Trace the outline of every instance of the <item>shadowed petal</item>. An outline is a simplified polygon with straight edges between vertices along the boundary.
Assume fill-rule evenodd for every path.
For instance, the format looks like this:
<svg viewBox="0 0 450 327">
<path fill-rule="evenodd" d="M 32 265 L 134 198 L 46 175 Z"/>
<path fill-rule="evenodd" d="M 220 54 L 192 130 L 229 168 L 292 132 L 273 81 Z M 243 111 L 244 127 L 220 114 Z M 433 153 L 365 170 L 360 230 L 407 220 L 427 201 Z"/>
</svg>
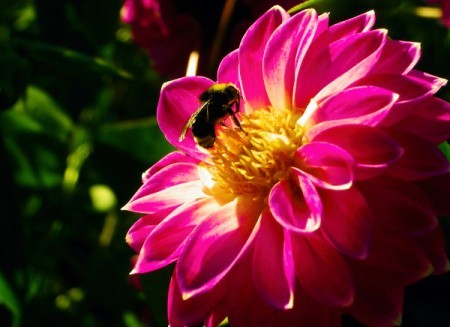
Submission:
<svg viewBox="0 0 450 327">
<path fill-rule="evenodd" d="M 437 147 L 425 140 L 414 135 L 391 132 L 391 133 L 400 144 L 404 150 L 404 152 L 400 158 L 391 168 L 389 172 L 391 175 L 401 179 L 412 180 L 416 180 L 444 174 L 450 172 L 450 164 L 444 155 Z"/>
<path fill-rule="evenodd" d="M 291 309 L 293 305 L 294 281 L 293 265 L 291 261 L 292 259 L 289 253 L 285 253 L 283 247 L 284 242 L 283 237 L 283 229 L 274 220 L 268 209 L 265 209 L 262 214 L 260 228 L 256 237 L 255 242 L 253 256 L 253 275 L 255 282 L 255 287 L 264 299 L 271 305 L 276 308 L 283 309 Z M 285 271 L 285 261 L 288 261 L 287 271 Z"/>
<path fill-rule="evenodd" d="M 170 281 L 168 296 L 168 317 L 170 326 L 193 326 L 202 323 L 203 319 L 217 306 L 225 294 L 225 290 L 222 283 L 218 285 L 215 288 L 205 293 L 186 300 L 183 299 L 178 283 L 176 270 L 175 270 Z"/>
<path fill-rule="evenodd" d="M 195 77 L 185 77 L 165 83 L 162 88 L 157 109 L 157 117 L 158 123 L 167 140 L 175 147 L 198 159 L 204 159 L 207 155 L 198 149 L 194 140 L 189 130 L 185 138 L 182 142 L 178 141 L 184 127 L 193 113 L 200 107 L 199 96 L 206 90 L 213 85 L 213 81 L 207 78 L 194 76 Z"/>
<path fill-rule="evenodd" d="M 357 288 L 356 286 L 357 292 L 353 306 L 348 310 L 352 315 L 361 322 L 370 326 L 397 326 L 401 320 L 401 315 L 403 308 L 403 287 L 399 286 L 388 285 L 380 279 L 374 279 L 364 278 L 364 274 L 358 274 L 360 278 L 356 278 Z"/>
<path fill-rule="evenodd" d="M 363 259 L 367 257 L 372 243 L 372 231 L 369 223 L 372 215 L 370 209 L 362 195 L 354 188 L 338 192 L 330 191 L 320 192 L 324 208 L 322 225 L 321 226 L 324 236 L 335 249 L 346 255 L 354 258 Z"/>
<path fill-rule="evenodd" d="M 288 19 L 289 15 L 279 6 L 275 6 L 258 19 L 247 31 L 243 37 L 239 50 L 239 62 L 244 64 L 239 64 L 239 69 L 243 96 L 247 103 L 253 110 L 270 105 L 263 77 L 263 67 L 262 58 L 268 41 L 275 29 L 284 21 Z"/>
<path fill-rule="evenodd" d="M 372 247 L 366 261 L 358 261 L 358 265 L 355 266 L 355 260 L 351 259 L 351 265 L 355 271 L 355 275 L 361 275 L 372 276 L 376 279 L 382 280 L 388 285 L 408 285 L 414 283 L 427 276 L 432 272 L 433 268 L 429 258 L 424 250 L 415 240 L 396 234 L 387 233 L 381 229 L 376 229 L 374 232 Z"/>
<path fill-rule="evenodd" d="M 348 306 L 353 302 L 354 294 L 354 285 L 351 273 L 346 263 L 334 249 L 324 241 L 314 236 L 310 237 L 306 237 L 293 233 L 291 233 L 294 260 L 297 277 L 302 286 L 311 296 L 319 301 L 335 306 Z"/>
<path fill-rule="evenodd" d="M 374 224 L 400 235 L 413 236 L 423 235 L 437 226 L 437 221 L 434 214 L 432 204 L 426 193 L 412 183 L 397 180 L 381 179 L 373 179 L 366 182 L 362 182 L 358 184 L 358 188 L 362 193 L 372 211 L 372 216 L 370 216 Z M 380 199 L 382 199 L 382 205 L 380 205 Z"/>
<path fill-rule="evenodd" d="M 357 292 L 354 304 L 348 311 L 364 324 L 377 326 L 398 325 L 403 305 L 403 295 L 404 287 L 421 279 L 428 275 L 432 269 L 425 252 L 417 243 L 409 239 L 381 232 L 376 235 L 370 255 L 365 261 L 357 260 L 351 260 L 350 265 L 354 274 Z"/>
<path fill-rule="evenodd" d="M 300 175 L 293 177 L 299 181 L 295 184 L 289 180 L 283 180 L 274 185 L 269 195 L 269 204 L 271 212 L 276 221 L 285 228 L 291 231 L 301 233 L 310 233 L 316 230 L 320 225 L 322 210 L 321 202 L 317 191 L 311 181 L 307 177 Z"/>
<path fill-rule="evenodd" d="M 223 322 L 226 317 L 227 319 L 227 314 L 225 305 L 219 305 L 204 321 L 204 326 L 207 327 L 216 327 L 218 326 Z"/>
<path fill-rule="evenodd" d="M 326 327 L 340 327 L 340 311 L 337 309 L 314 299 L 298 285 L 294 297 L 299 306 L 294 309 L 284 310 L 277 309 L 271 306 L 260 297 L 258 292 L 255 288 L 252 278 L 252 259 L 243 258 L 230 273 L 228 280 L 227 295 L 228 318 L 231 326 L 243 327 L 252 326 L 298 326 L 300 321 L 303 326 Z"/>
<path fill-rule="evenodd" d="M 227 273 L 239 258 L 253 242 L 255 233 L 258 229 L 259 223 L 258 217 L 261 213 L 261 203 L 245 197 L 237 197 L 235 200 L 222 206 L 201 223 L 190 236 L 182 250 L 177 266 L 177 270 L 180 288 L 183 294 L 183 298 L 188 298 L 204 292 L 214 287 Z"/>
<path fill-rule="evenodd" d="M 435 274 L 444 274 L 450 270 L 450 263 L 447 254 L 445 245 L 445 241 L 443 232 L 438 226 L 428 233 L 418 238 L 417 241 L 423 248 L 427 254 L 433 266 Z"/>
<path fill-rule="evenodd" d="M 416 182 L 426 193 L 433 204 L 433 208 L 437 216 L 450 216 L 450 202 L 448 196 L 450 193 L 450 174 L 448 173 L 421 180 Z"/>
<path fill-rule="evenodd" d="M 435 144 L 438 144 L 447 140 L 450 139 L 450 103 L 438 98 L 430 97 L 416 106 L 415 110 L 401 121 L 395 125 L 397 130 L 399 130 L 419 136 Z"/>
</svg>

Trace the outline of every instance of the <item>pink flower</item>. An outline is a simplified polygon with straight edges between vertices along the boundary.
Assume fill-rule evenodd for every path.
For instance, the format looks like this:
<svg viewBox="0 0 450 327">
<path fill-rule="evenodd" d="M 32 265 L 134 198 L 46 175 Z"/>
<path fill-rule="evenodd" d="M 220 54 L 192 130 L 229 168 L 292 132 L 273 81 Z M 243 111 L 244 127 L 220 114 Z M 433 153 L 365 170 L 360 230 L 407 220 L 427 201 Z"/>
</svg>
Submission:
<svg viewBox="0 0 450 327">
<path fill-rule="evenodd" d="M 132 273 L 148 273 L 176 261 L 169 291 L 168 314 L 171 327 L 203 323 L 214 327 L 227 316 L 231 326 L 339 326 L 341 314 L 348 313 L 367 325 L 391 325 L 401 317 L 404 287 L 434 273 L 445 273 L 449 266 L 442 235 L 437 223 L 437 215 L 450 213 L 449 194 L 449 163 L 436 146 L 450 137 L 450 104 L 433 96 L 447 81 L 414 69 L 420 55 L 419 44 L 389 39 L 386 30 L 372 29 L 376 16 L 370 12 L 330 26 L 327 13 L 319 16 L 314 10 L 303 11 L 291 17 L 281 7 L 275 6 L 256 21 L 245 34 L 239 48 L 225 57 L 218 70 L 217 83 L 234 83 L 242 95 L 239 118 L 243 131 L 233 127 L 231 118 L 225 121 L 229 128 L 217 124 L 214 148 L 207 150 L 197 146 L 189 130 L 182 143 L 178 139 L 186 122 L 199 105 L 199 95 L 216 83 L 204 77 L 185 77 L 166 83 L 162 88 L 157 114 L 159 124 L 169 142 L 180 150 L 166 156 L 143 175 L 143 185 L 124 208 L 145 215 L 133 225 L 127 236 L 128 243 L 140 255 Z"/>
<path fill-rule="evenodd" d="M 443 24 L 447 27 L 450 27 L 450 0 L 428 0 L 427 2 L 431 4 L 433 4 L 440 5 L 442 10 L 442 15 L 441 20 Z"/>
<path fill-rule="evenodd" d="M 153 61 L 153 66 L 155 70 L 164 75 L 173 76 L 181 76 L 185 73 L 190 53 L 199 47 L 200 39 L 200 28 L 197 22 L 190 16 L 176 13 L 170 1 L 146 0 L 125 0 L 121 11 L 121 15 L 123 22 L 130 25 L 132 29 L 133 40 L 139 46 L 146 50 Z"/>
</svg>

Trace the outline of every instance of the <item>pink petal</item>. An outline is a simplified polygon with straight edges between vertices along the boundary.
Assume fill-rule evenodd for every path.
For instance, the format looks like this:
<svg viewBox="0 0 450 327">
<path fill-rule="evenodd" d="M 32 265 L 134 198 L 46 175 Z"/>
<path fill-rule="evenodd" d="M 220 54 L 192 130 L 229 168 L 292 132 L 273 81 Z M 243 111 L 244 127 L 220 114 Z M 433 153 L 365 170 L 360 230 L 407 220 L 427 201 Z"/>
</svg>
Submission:
<svg viewBox="0 0 450 327">
<path fill-rule="evenodd" d="M 325 12 L 318 17 L 318 22 L 316 31 L 315 36 L 315 38 L 321 37 L 329 31 L 329 13 L 327 12 Z"/>
<path fill-rule="evenodd" d="M 232 83 L 239 89 L 241 89 L 239 75 L 239 57 L 238 50 L 234 50 L 226 56 L 224 57 L 219 66 L 217 75 L 218 83 Z M 246 113 L 248 107 L 247 102 L 241 99 L 240 104 L 240 113 Z"/>
<path fill-rule="evenodd" d="M 308 103 L 311 98 L 318 100 L 322 99 L 334 93 L 341 91 L 351 84 L 367 75 L 376 63 L 380 55 L 381 50 L 386 38 L 386 33 L 379 31 L 372 31 L 350 36 L 332 43 L 320 53 L 316 56 L 306 58 L 299 73 L 296 88 L 296 103 Z"/>
<path fill-rule="evenodd" d="M 255 239 L 253 258 L 253 274 L 256 288 L 262 296 L 271 306 L 281 309 L 291 309 L 293 305 L 294 287 L 294 274 L 292 260 L 289 252 L 285 253 L 283 246 L 283 230 L 274 220 L 269 210 L 264 210 L 262 214 L 260 228 Z M 285 271 L 285 261 L 289 263 Z"/>
<path fill-rule="evenodd" d="M 361 194 L 354 188 L 338 192 L 332 191 L 321 192 L 324 208 L 322 225 L 321 226 L 324 236 L 333 247 L 340 252 L 346 255 L 354 258 L 363 259 L 367 257 L 372 243 L 372 231 L 369 222 L 371 217 L 371 213 L 365 200 Z"/>
<path fill-rule="evenodd" d="M 179 184 L 151 194 L 145 195 L 129 202 L 122 208 L 125 210 L 147 214 L 154 214 L 161 210 L 168 211 L 172 210 L 181 205 L 207 196 L 202 192 L 203 184 L 199 181 L 193 181 L 185 183 Z"/>
<path fill-rule="evenodd" d="M 363 183 L 359 183 L 358 188 L 362 193 L 372 211 L 372 215 L 370 217 L 375 225 L 400 235 L 413 236 L 423 235 L 437 226 L 437 221 L 434 214 L 432 205 L 426 193 L 412 183 L 395 180 L 378 180 L 374 179 Z"/>
<path fill-rule="evenodd" d="M 311 64 L 318 56 L 322 52 L 332 43 L 338 40 L 361 32 L 370 30 L 375 20 L 374 12 L 369 12 L 328 27 L 328 14 L 322 14 L 319 19 L 313 41 L 306 54 L 304 60 L 297 60 L 297 65 L 295 73 L 294 96 L 293 108 L 305 108 L 310 99 L 303 97 L 302 93 L 304 90 L 299 88 L 302 87 L 296 84 L 301 80 L 301 77 L 305 66 Z"/>
<path fill-rule="evenodd" d="M 450 103 L 438 98 L 431 97 L 420 103 L 413 112 L 404 119 L 395 125 L 396 129 L 419 136 L 435 144 L 438 144 L 447 140 L 450 139 Z"/>
<path fill-rule="evenodd" d="M 404 150 L 404 152 L 400 158 L 391 168 L 389 172 L 391 175 L 401 179 L 414 180 L 422 179 L 447 173 L 450 171 L 450 164 L 441 151 L 433 144 L 419 137 L 409 134 L 396 133 L 392 132 L 391 133 L 400 144 Z"/>
<path fill-rule="evenodd" d="M 143 273 L 156 270 L 169 264 L 178 259 L 181 247 L 194 228 L 207 218 L 211 213 L 220 209 L 220 205 L 212 198 L 206 198 L 204 199 L 182 205 L 175 210 L 162 221 L 147 237 L 140 253 L 137 261 L 132 273 Z"/>
<path fill-rule="evenodd" d="M 168 298 L 168 317 L 170 326 L 192 326 L 200 324 L 207 315 L 218 306 L 225 293 L 224 285 L 219 285 L 210 291 L 186 300 L 182 299 L 182 294 L 177 280 L 176 269 L 172 276 L 169 287 Z"/>
<path fill-rule="evenodd" d="M 375 75 L 371 75 L 355 83 L 355 85 L 370 85 L 375 86 L 389 90 L 399 95 L 398 102 L 413 100 L 418 98 L 421 99 L 425 96 L 428 96 L 434 94 L 432 84 L 427 81 L 416 79 L 406 75 L 400 75 L 392 74 L 386 73 L 388 74 Z"/>
<path fill-rule="evenodd" d="M 258 19 L 247 31 L 243 37 L 239 49 L 239 62 L 244 64 L 239 65 L 242 92 L 247 104 L 254 110 L 266 107 L 270 104 L 263 78 L 263 65 L 262 60 L 264 51 L 267 43 L 272 34 L 277 27 L 290 17 L 280 6 L 275 6 Z"/>
<path fill-rule="evenodd" d="M 356 163 L 356 180 L 370 178 L 380 174 L 399 159 L 403 151 L 399 144 L 391 137 L 382 131 L 372 127 L 360 125 L 341 125 L 325 130 L 314 137 L 311 142 L 326 142 L 334 144 L 351 154 Z M 307 133 L 306 138 L 310 137 Z"/>
<path fill-rule="evenodd" d="M 238 197 L 233 201 L 226 204 L 214 212 L 198 226 L 188 239 L 182 251 L 177 266 L 178 280 L 184 298 L 188 298 L 204 292 L 214 287 L 228 272 L 239 258 L 253 243 L 255 234 L 258 229 L 259 223 L 258 218 L 261 212 L 261 203 L 245 197 Z"/>
<path fill-rule="evenodd" d="M 180 205 L 206 196 L 202 190 L 203 185 L 198 178 L 196 165 L 188 163 L 171 164 L 159 171 L 146 181 L 132 198 L 122 209 L 137 212 L 148 214 L 152 214 L 162 210 L 167 210 L 172 209 Z"/>
<path fill-rule="evenodd" d="M 190 131 L 187 132 L 186 137 L 181 143 L 179 138 L 184 127 L 193 113 L 200 107 L 199 96 L 215 83 L 208 78 L 193 76 L 195 77 L 185 77 L 165 83 L 162 88 L 157 109 L 157 117 L 158 123 L 167 140 L 175 147 L 200 160 L 204 159 L 207 155 L 198 149 Z"/>
<path fill-rule="evenodd" d="M 239 65 L 238 50 L 234 50 L 224 57 L 221 62 L 218 69 L 217 75 L 217 79 L 218 83 L 232 83 L 240 89 L 239 72 Z"/>
<path fill-rule="evenodd" d="M 389 109 L 398 98 L 397 94 L 382 88 L 371 86 L 362 86 L 347 89 L 332 96 L 320 103 L 318 109 L 312 114 L 311 118 L 315 124 L 331 120 L 337 120 L 350 119 L 364 122 L 368 119 L 360 119 L 382 110 Z"/>
<path fill-rule="evenodd" d="M 333 144 L 321 142 L 313 142 L 304 145 L 298 149 L 294 156 L 294 166 L 299 169 L 317 186 L 322 188 L 338 190 L 348 189 L 352 184 L 354 176 L 355 163 L 350 154 Z M 297 170 L 293 169 L 294 174 Z"/>
<path fill-rule="evenodd" d="M 126 241 L 134 251 L 139 252 L 141 249 L 146 239 L 153 230 L 167 215 L 165 212 L 160 212 L 153 215 L 147 215 L 141 218 L 134 223 L 131 227 L 127 233 L 126 237 Z"/>
<path fill-rule="evenodd" d="M 156 163 L 145 172 L 143 173 L 142 178 L 142 182 L 144 183 L 152 176 L 159 171 L 167 166 L 183 162 L 184 163 L 189 163 L 198 164 L 198 160 L 195 159 L 186 155 L 186 154 L 179 152 L 171 152 Z"/>
<path fill-rule="evenodd" d="M 157 164 L 158 166 L 163 163 L 168 164 L 164 167 L 155 167 L 153 174 L 150 169 L 144 178 L 143 184 L 135 194 L 130 201 L 131 202 L 142 197 L 165 189 L 172 186 L 189 182 L 196 181 L 199 179 L 197 171 L 197 165 L 189 162 L 170 163 L 169 161 L 180 159 L 183 159 L 179 157 L 184 156 L 174 151 L 173 156 L 168 156 L 164 158 Z"/>
<path fill-rule="evenodd" d="M 315 299 L 333 306 L 348 306 L 353 302 L 354 294 L 354 288 L 353 279 L 350 271 L 347 265 L 338 253 L 324 241 L 317 237 L 305 237 L 291 232 L 291 234 L 295 267 L 298 279 L 304 289 Z"/>
<path fill-rule="evenodd" d="M 410 78 L 415 79 L 419 82 L 426 83 L 431 87 L 433 95 L 436 91 L 437 93 L 439 89 L 447 84 L 447 80 L 443 78 L 432 75 L 425 72 L 420 71 L 416 70 L 411 70 L 408 74 L 409 79 Z"/>
<path fill-rule="evenodd" d="M 377 64 L 373 69 L 372 74 L 381 74 L 385 73 L 390 74 L 398 74 L 400 75 L 409 72 L 417 63 L 420 58 L 420 44 L 416 43 L 401 41 L 396 41 L 389 39 L 387 39 L 382 51 L 380 58 Z"/>
<path fill-rule="evenodd" d="M 398 98 L 398 95 L 388 90 L 371 86 L 362 86 L 348 89 L 331 96 L 321 103 L 319 103 L 318 107 L 306 122 L 306 126 L 313 126 L 308 132 L 310 138 L 324 130 L 334 126 L 345 124 L 360 124 L 372 126 L 378 125 L 389 113 L 392 107 Z"/>
<path fill-rule="evenodd" d="M 299 233 L 311 233 L 319 228 L 322 214 L 322 207 L 320 198 L 313 184 L 307 177 L 298 174 L 292 178 L 298 179 L 295 183 L 289 180 L 283 180 L 274 185 L 269 195 L 269 204 L 271 212 L 276 221 L 288 230 Z"/>
<path fill-rule="evenodd" d="M 295 69 L 296 61 L 301 62 L 314 36 L 317 26 L 317 15 L 315 11 L 310 9 L 301 12 L 295 15 L 276 29 L 271 36 L 268 42 L 264 53 L 263 62 L 263 72 L 265 85 L 272 107 L 279 110 L 291 108 Z"/>
<path fill-rule="evenodd" d="M 428 98 L 436 92 L 432 83 L 424 79 L 415 78 L 409 75 L 381 74 L 379 75 L 371 75 L 356 82 L 354 85 L 371 85 L 387 89 L 399 95 L 399 97 L 392 109 L 383 120 L 381 125 L 386 126 L 392 126 L 406 118 L 409 115 Z"/>
<path fill-rule="evenodd" d="M 373 10 L 351 18 L 333 25 L 329 29 L 329 33 L 332 37 L 331 38 L 331 42 L 338 40 L 347 36 L 368 31 L 372 28 L 375 22 L 375 13 Z"/>
</svg>

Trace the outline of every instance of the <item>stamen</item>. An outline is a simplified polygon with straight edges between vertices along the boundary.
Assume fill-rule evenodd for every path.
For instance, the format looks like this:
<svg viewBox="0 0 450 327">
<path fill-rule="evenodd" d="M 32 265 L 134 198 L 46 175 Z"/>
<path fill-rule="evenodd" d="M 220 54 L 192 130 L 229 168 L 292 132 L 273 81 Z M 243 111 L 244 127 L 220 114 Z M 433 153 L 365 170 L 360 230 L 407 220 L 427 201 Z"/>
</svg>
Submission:
<svg viewBox="0 0 450 327">
<path fill-rule="evenodd" d="M 298 123 L 299 115 L 294 115 L 290 110 L 278 111 L 269 108 L 265 110 L 258 110 L 248 115 L 241 115 L 241 124 L 245 134 L 239 129 L 220 129 L 218 133 L 214 148 L 210 150 L 212 157 L 212 164 L 207 166 L 215 185 L 214 189 L 231 194 L 266 194 L 275 183 L 286 178 L 295 152 L 301 144 L 303 127 Z"/>
</svg>

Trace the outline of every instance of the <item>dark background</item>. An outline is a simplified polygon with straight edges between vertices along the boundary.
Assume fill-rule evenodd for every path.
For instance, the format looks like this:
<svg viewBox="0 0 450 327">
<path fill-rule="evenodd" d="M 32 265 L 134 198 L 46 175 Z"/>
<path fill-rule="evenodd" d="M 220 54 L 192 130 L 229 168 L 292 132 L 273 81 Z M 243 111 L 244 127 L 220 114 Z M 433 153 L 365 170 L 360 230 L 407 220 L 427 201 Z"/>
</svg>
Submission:
<svg viewBox="0 0 450 327">
<path fill-rule="evenodd" d="M 120 21 L 121 0 L 0 0 L 0 326 L 167 326 L 165 305 L 168 281 L 172 267 L 139 278 L 129 278 L 134 253 L 124 241 L 127 230 L 138 217 L 120 210 L 140 185 L 141 174 L 153 163 L 172 150 L 157 126 L 154 114 L 162 82 L 172 78 L 156 71 L 147 52 L 132 42 L 130 27 Z M 423 54 L 418 69 L 449 79 L 450 75 L 450 32 L 436 19 L 418 16 L 415 8 L 428 5 L 420 0 L 328 0 L 312 5 L 321 13 L 330 10 L 333 23 L 372 9 L 377 11 L 377 27 L 389 29 L 390 38 L 421 42 Z M 406 290 L 403 326 L 450 326 L 450 273 L 443 276 L 432 276 Z M 200 46 L 204 55 L 214 42 L 224 1 L 174 1 L 175 12 L 190 15 L 200 26 Z M 242 32 L 255 18 L 255 12 L 261 12 L 276 2 L 263 0 L 259 5 L 238 0 L 224 41 L 220 48 L 222 55 L 233 49 Z M 217 62 L 202 56 L 200 72 L 214 78 Z M 449 221 L 442 219 L 448 245 L 450 238 Z M 450 90 L 447 86 L 438 95 L 450 101 Z M 351 326 L 359 325 L 350 317 L 343 317 L 344 325 Z"/>
</svg>

